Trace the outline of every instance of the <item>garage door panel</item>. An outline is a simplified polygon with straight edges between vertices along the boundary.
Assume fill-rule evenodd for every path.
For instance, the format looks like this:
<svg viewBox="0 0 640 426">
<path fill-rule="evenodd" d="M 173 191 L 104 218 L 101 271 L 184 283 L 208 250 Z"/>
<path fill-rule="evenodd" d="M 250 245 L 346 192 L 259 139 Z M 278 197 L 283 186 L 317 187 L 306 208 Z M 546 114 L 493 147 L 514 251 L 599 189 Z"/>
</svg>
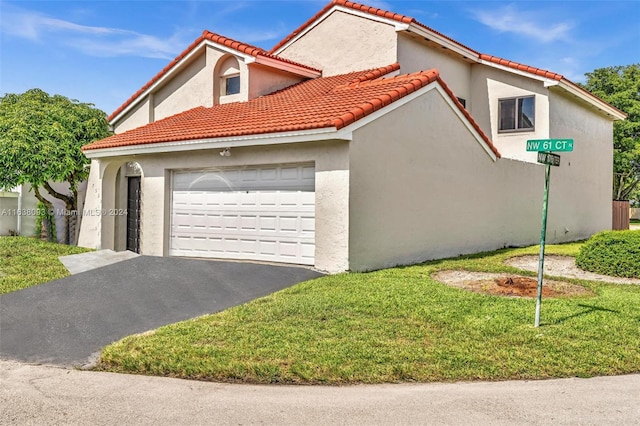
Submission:
<svg viewBox="0 0 640 426">
<path fill-rule="evenodd" d="M 309 264 L 314 264 L 315 244 L 315 168 L 311 165 L 286 165 L 282 166 L 257 166 L 239 170 L 212 171 L 191 171 L 174 173 L 170 255 L 262 260 Z"/>
</svg>

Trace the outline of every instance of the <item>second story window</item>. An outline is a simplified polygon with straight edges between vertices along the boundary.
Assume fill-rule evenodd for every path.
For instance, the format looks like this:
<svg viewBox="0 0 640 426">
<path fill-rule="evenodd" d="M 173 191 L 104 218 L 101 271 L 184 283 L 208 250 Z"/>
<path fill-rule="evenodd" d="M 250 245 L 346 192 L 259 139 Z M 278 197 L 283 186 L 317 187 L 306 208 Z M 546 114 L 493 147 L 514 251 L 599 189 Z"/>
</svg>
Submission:
<svg viewBox="0 0 640 426">
<path fill-rule="evenodd" d="M 224 76 L 224 95 L 232 95 L 240 93 L 240 75 L 236 75 L 232 76 Z"/>
<path fill-rule="evenodd" d="M 240 66 L 237 58 L 233 56 L 229 55 L 228 56 L 221 58 L 216 66 L 214 73 L 217 79 L 217 84 L 214 90 L 214 94 L 217 98 L 215 103 L 226 103 L 240 100 L 237 95 L 239 95 L 242 91 Z"/>
<path fill-rule="evenodd" d="M 505 98 L 499 100 L 499 132 L 530 131 L 534 130 L 535 124 L 535 96 L 527 96 L 525 97 Z"/>
</svg>

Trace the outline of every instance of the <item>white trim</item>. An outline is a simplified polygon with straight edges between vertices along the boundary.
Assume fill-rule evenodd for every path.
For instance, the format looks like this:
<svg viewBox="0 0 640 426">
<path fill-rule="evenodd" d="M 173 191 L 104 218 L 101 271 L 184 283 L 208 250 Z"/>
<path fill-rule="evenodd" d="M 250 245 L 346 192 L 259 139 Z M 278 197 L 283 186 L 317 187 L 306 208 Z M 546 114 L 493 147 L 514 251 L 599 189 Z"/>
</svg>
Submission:
<svg viewBox="0 0 640 426">
<path fill-rule="evenodd" d="M 575 87 L 574 85 L 563 79 L 559 83 L 558 88 L 559 88 L 584 101 L 592 105 L 606 114 L 618 120 L 623 120 L 627 118 L 627 114 L 622 113 L 605 102 L 594 96 L 592 96 Z"/>
<path fill-rule="evenodd" d="M 547 78 L 533 73 L 520 70 L 503 65 L 495 63 L 490 61 L 479 59 L 478 63 L 501 70 L 507 72 L 539 81 L 543 83 L 545 87 L 549 87 L 558 83 L 558 80 Z"/>
<path fill-rule="evenodd" d="M 314 78 L 321 76 L 321 72 L 313 70 L 287 62 L 259 55 L 256 57 L 238 51 L 221 44 L 205 39 L 196 46 L 186 55 L 175 64 L 162 76 L 155 82 L 140 94 L 111 120 L 110 124 L 117 122 L 135 106 L 142 102 L 147 95 L 163 84 L 181 69 L 182 65 L 199 53 L 203 47 L 207 46 L 235 56 L 241 58 L 245 64 L 257 63 L 274 68 L 306 77 Z"/>
<path fill-rule="evenodd" d="M 316 78 L 321 76 L 323 74 L 319 71 L 316 71 L 311 69 L 287 62 L 282 61 L 269 57 L 258 55 L 255 59 L 255 63 L 264 65 L 284 71 L 288 72 L 305 77 L 312 78 Z"/>
<path fill-rule="evenodd" d="M 335 5 L 310 24 L 302 31 L 289 40 L 275 51 L 271 54 L 277 55 L 294 43 L 296 42 L 310 31 L 321 23 L 331 15 L 334 11 L 340 11 L 348 14 L 383 23 L 393 26 L 398 32 L 407 29 L 408 25 L 397 21 L 371 14 L 367 12 L 359 11 L 339 5 Z"/>
<path fill-rule="evenodd" d="M 453 101 L 438 82 L 434 81 L 426 86 L 361 119 L 342 129 L 351 133 L 375 120 L 380 117 L 410 102 L 428 92 L 435 89 L 445 100 L 450 107 L 467 128 L 474 136 L 493 161 L 497 161 L 497 156 L 479 133 Z"/>
<path fill-rule="evenodd" d="M 303 131 L 272 133 L 228 137 L 201 139 L 176 141 L 98 149 L 84 151 L 84 155 L 88 158 L 99 158 L 145 154 L 186 151 L 210 149 L 219 149 L 239 147 L 308 142 L 327 140 L 340 140 L 349 141 L 352 137 L 351 132 L 337 131 L 335 127 L 326 128 Z"/>
<path fill-rule="evenodd" d="M 468 59 L 479 62 L 478 53 L 477 53 L 454 42 L 417 23 L 411 23 L 406 31 L 411 32 L 436 43 Z"/>
<path fill-rule="evenodd" d="M 147 94 L 162 84 L 173 74 L 179 69 L 182 64 L 190 59 L 194 56 L 207 44 L 207 40 L 204 40 L 194 48 L 171 68 L 166 73 L 129 103 L 126 107 L 108 122 L 112 125 L 122 118 L 125 115 L 135 106 L 144 100 Z"/>
<path fill-rule="evenodd" d="M 392 111 L 403 106 L 431 90 L 436 89 L 469 130 L 476 138 L 493 161 L 497 161 L 497 156 L 465 116 L 454 103 L 438 82 L 434 81 L 426 86 L 338 130 L 334 127 L 302 131 L 273 133 L 217 138 L 175 141 L 90 150 L 83 152 L 87 158 L 99 158 L 159 153 L 212 149 L 220 149 L 238 147 L 310 142 L 328 140 L 336 140 L 351 141 L 353 137 L 353 132 Z"/>
<path fill-rule="evenodd" d="M 476 139 L 494 162 L 497 161 L 498 157 L 481 135 L 475 128 L 446 92 L 439 84 L 436 90 L 438 91 L 452 109 L 465 125 L 469 131 L 473 134 Z"/>
</svg>

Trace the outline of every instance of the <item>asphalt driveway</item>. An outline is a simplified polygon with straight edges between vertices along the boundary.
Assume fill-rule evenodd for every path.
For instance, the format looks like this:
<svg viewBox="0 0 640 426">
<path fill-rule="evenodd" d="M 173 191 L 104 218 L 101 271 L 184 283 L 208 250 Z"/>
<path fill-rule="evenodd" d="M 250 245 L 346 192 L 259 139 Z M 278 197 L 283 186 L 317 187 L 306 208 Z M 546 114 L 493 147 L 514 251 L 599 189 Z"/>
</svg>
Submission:
<svg viewBox="0 0 640 426">
<path fill-rule="evenodd" d="M 128 335 L 154 329 L 160 326 L 210 313 L 217 312 L 307 280 L 322 276 L 318 272 L 298 267 L 233 262 L 140 256 L 135 258 L 8 294 L 0 295 L 0 358 L 27 362 L 79 366 L 91 362 L 103 347 Z"/>
</svg>

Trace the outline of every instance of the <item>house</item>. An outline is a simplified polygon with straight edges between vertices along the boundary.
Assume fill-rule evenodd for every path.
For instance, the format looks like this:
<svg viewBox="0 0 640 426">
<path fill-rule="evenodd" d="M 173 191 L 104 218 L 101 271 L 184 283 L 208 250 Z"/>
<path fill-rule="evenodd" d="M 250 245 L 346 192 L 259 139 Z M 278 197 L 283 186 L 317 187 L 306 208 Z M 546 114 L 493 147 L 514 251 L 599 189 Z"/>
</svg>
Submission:
<svg viewBox="0 0 640 426">
<path fill-rule="evenodd" d="M 35 211 L 37 203 L 37 199 L 29 191 L 29 185 L 24 184 L 9 190 L 4 190 L 0 189 L 0 236 L 17 235 L 35 235 Z"/>
<path fill-rule="evenodd" d="M 347 1 L 334 0 L 269 51 L 206 31 L 108 118 L 116 134 L 82 148 L 92 164 L 78 244 L 88 247 L 138 251 L 146 255 L 243 259 L 312 265 L 325 272 L 363 271 L 509 246 L 534 244 L 539 238 L 544 169 L 525 148 L 527 139 L 574 138 L 575 151 L 562 154 L 562 165 L 553 170 L 546 240 L 553 242 L 576 240 L 611 227 L 612 122 L 626 117 L 622 112 L 585 91 L 559 74 L 479 53 L 409 17 Z"/>
<path fill-rule="evenodd" d="M 14 235 L 31 236 L 36 236 L 36 225 L 39 207 L 39 201 L 36 197 L 30 184 L 25 183 L 8 191 L 0 190 L 0 236 Z M 63 201 L 53 196 L 41 188 L 40 194 L 52 204 L 56 233 L 55 239 L 59 242 L 64 242 L 65 205 Z M 49 185 L 56 191 L 63 194 L 70 194 L 68 182 L 56 182 L 50 181 Z M 87 182 L 83 182 L 78 185 L 77 193 L 78 197 L 78 209 L 82 211 Z M 79 229 L 75 229 L 74 239 L 78 239 Z"/>
</svg>

